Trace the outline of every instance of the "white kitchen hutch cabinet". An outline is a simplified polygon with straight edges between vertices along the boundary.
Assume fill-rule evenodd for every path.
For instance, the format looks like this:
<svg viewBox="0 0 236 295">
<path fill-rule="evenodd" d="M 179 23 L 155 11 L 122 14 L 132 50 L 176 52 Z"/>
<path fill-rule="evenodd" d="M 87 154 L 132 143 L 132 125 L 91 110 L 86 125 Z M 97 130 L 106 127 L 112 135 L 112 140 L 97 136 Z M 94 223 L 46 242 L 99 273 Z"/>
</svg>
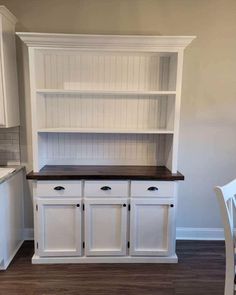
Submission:
<svg viewBox="0 0 236 295">
<path fill-rule="evenodd" d="M 177 182 L 185 177 L 177 171 L 177 165 L 183 50 L 195 37 L 144 36 L 75 35 L 31 33 L 17 33 L 28 47 L 32 120 L 33 170 L 27 177 L 33 180 L 34 193 L 35 251 L 33 263 L 130 262 L 177 262 L 175 251 L 175 218 L 177 198 Z"/>
<path fill-rule="evenodd" d="M 0 6 L 0 127 L 13 127 L 19 125 L 19 105 L 18 88 L 17 73 L 16 58 L 15 35 L 15 29 L 16 19 L 12 13 L 3 6 Z"/>
</svg>

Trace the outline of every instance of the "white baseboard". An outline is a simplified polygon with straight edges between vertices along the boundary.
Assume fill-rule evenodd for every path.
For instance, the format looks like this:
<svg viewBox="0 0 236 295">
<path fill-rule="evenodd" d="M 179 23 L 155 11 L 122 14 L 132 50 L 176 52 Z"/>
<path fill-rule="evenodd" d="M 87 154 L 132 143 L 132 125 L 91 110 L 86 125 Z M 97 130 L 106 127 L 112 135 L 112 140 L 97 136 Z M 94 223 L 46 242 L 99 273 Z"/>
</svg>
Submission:
<svg viewBox="0 0 236 295">
<path fill-rule="evenodd" d="M 178 227 L 176 231 L 176 234 L 177 240 L 224 240 L 224 230 L 221 228 L 196 228 L 182 227 Z M 24 231 L 24 239 L 27 240 L 33 240 L 34 238 L 34 232 L 33 228 L 25 228 Z"/>
<path fill-rule="evenodd" d="M 221 228 L 192 228 L 182 227 L 178 227 L 176 231 L 176 234 L 177 240 L 224 240 L 224 230 Z"/>
</svg>

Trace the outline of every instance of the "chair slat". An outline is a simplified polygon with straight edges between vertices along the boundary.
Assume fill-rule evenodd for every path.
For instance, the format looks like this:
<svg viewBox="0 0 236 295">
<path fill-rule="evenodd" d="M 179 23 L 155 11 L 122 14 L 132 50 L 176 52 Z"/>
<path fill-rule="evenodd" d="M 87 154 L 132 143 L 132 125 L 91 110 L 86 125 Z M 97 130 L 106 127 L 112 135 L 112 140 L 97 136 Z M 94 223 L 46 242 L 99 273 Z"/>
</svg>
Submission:
<svg viewBox="0 0 236 295">
<path fill-rule="evenodd" d="M 236 207 L 236 179 L 229 183 L 224 186 L 220 187 L 216 187 L 215 190 L 218 200 L 220 207 L 222 219 L 224 227 L 225 240 L 226 254 L 226 265 L 225 286 L 225 290 L 224 295 L 233 295 L 236 289 L 235 264 L 235 259 L 236 249 L 235 245 L 234 224 L 234 214 Z"/>
</svg>

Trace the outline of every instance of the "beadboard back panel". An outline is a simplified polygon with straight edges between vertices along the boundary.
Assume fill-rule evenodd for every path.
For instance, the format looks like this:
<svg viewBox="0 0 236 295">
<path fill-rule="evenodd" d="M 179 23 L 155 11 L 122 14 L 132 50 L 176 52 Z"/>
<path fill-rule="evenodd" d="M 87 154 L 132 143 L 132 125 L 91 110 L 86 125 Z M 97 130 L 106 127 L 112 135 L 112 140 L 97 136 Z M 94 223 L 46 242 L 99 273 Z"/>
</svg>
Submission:
<svg viewBox="0 0 236 295">
<path fill-rule="evenodd" d="M 39 164 L 42 168 L 45 164 L 52 165 L 64 165 L 62 164 L 71 165 L 122 165 L 147 165 L 152 166 L 161 165 L 165 165 L 171 152 L 172 141 L 173 135 L 129 134 L 82 134 L 74 133 L 70 134 L 66 133 L 39 133 L 39 145 L 40 155 Z"/>
<path fill-rule="evenodd" d="M 36 50 L 35 65 L 37 69 L 36 76 L 36 87 L 40 89 L 71 89 L 122 90 L 170 90 L 175 91 L 176 85 L 177 53 L 150 53 L 120 52 L 111 52 L 113 51 L 102 52 L 70 50 L 45 50 Z"/>
<path fill-rule="evenodd" d="M 38 94 L 37 99 L 37 108 L 41 114 L 38 117 L 38 128 L 86 128 L 121 129 L 147 130 L 152 129 L 159 129 L 173 131 L 174 125 L 174 119 L 175 99 L 174 95 L 164 96 L 151 96 L 133 95 L 129 96 L 121 95 L 116 95 L 66 94 Z"/>
</svg>

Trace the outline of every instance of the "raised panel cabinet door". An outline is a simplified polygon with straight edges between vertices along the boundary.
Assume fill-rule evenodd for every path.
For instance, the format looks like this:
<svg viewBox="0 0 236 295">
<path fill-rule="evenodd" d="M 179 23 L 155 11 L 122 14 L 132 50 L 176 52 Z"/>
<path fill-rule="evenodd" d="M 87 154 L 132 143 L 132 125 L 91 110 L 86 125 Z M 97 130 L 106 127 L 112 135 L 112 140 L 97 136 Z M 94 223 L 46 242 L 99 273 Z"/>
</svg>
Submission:
<svg viewBox="0 0 236 295">
<path fill-rule="evenodd" d="M 175 239 L 174 234 L 174 204 L 169 200 L 145 199 L 131 199 L 130 224 L 130 256 L 170 256 L 173 248 L 173 243 Z"/>
<path fill-rule="evenodd" d="M 107 199 L 104 198 L 100 199 L 85 199 L 85 252 L 86 256 L 119 256 L 126 255 L 127 249 L 127 214 L 128 208 L 127 199 L 122 198 L 116 199 Z"/>
<path fill-rule="evenodd" d="M 37 200 L 36 204 L 37 216 L 37 224 L 38 228 L 37 233 L 38 250 L 39 256 L 81 256 L 81 200 L 65 199 L 44 199 L 42 200 Z"/>
</svg>

